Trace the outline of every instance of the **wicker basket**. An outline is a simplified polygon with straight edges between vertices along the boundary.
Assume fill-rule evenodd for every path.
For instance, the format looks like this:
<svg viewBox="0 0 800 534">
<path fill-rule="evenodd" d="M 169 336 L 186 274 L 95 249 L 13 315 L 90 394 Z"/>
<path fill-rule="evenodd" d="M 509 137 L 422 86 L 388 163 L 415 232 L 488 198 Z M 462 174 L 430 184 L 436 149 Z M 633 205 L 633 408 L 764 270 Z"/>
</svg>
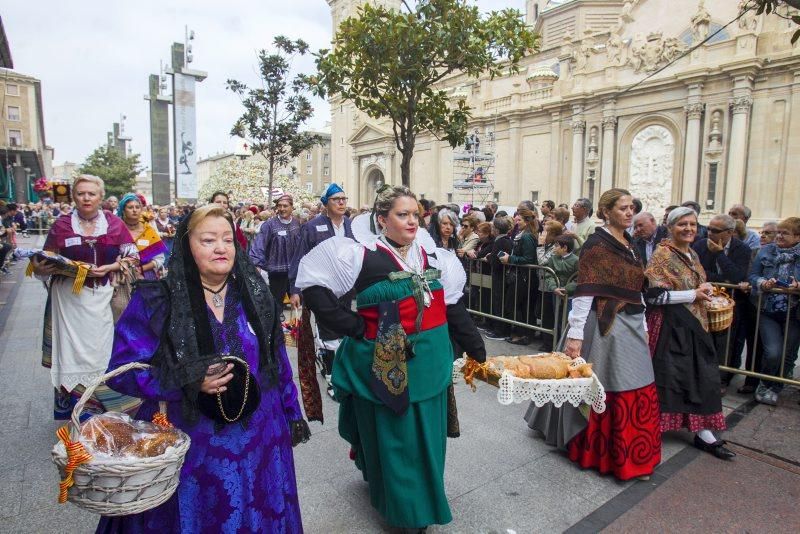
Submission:
<svg viewBox="0 0 800 534">
<path fill-rule="evenodd" d="M 727 298 L 728 303 L 725 307 L 708 308 L 709 331 L 715 333 L 727 330 L 731 325 L 733 321 L 734 307 L 735 304 L 732 298 L 730 298 L 724 289 L 716 288 L 714 290 L 714 296 L 723 296 Z"/>
<path fill-rule="evenodd" d="M 83 463 L 72 470 L 72 486 L 64 483 L 69 478 L 68 469 L 69 458 L 62 443 L 57 444 L 52 451 L 52 458 L 58 469 L 62 484 L 62 497 L 79 507 L 105 516 L 119 516 L 139 513 L 153 508 L 167 501 L 173 494 L 178 486 L 180 471 L 190 444 L 190 438 L 183 433 L 182 443 L 159 456 L 123 462 Z M 63 428 L 69 427 L 69 439 L 75 447 L 80 434 L 80 416 L 85 404 L 91 397 L 96 388 L 107 380 L 130 370 L 147 369 L 149 365 L 135 362 L 120 367 L 100 377 L 88 386 L 74 408 L 71 423 Z M 161 413 L 166 413 L 166 403 L 160 402 Z"/>
</svg>

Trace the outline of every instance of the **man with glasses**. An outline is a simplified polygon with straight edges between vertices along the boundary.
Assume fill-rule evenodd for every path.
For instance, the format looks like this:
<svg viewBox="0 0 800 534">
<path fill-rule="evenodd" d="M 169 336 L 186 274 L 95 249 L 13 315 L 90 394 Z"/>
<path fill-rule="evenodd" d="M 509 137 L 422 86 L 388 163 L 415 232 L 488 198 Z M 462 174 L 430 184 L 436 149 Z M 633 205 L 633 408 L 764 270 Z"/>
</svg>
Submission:
<svg viewBox="0 0 800 534">
<path fill-rule="evenodd" d="M 334 236 L 354 239 L 350 219 L 345 216 L 348 198 L 342 188 L 337 183 L 331 183 L 320 199 L 323 206 L 323 212 L 310 220 L 301 227 L 299 240 L 295 249 L 289 271 L 290 299 L 292 305 L 296 310 L 301 304 L 301 291 L 294 285 L 301 259 L 320 243 Z M 333 399 L 333 389 L 330 382 L 335 351 L 339 348 L 340 338 L 317 323 L 316 340 L 319 350 L 322 373 L 328 384 L 327 392 Z M 306 354 L 307 349 L 302 343 L 298 343 L 298 357 L 301 370 L 301 381 L 311 383 L 311 387 L 316 391 L 316 386 L 306 376 L 310 362 L 312 379 L 314 374 L 313 365 L 313 353 Z M 321 408 L 311 399 L 307 398 L 307 387 L 302 387 L 304 403 L 309 420 L 321 419 Z M 301 324 L 300 338 L 311 333 L 310 312 L 304 309 Z M 351 305 L 352 295 L 346 294 L 339 299 L 347 308 Z M 317 415 L 314 406 L 320 411 Z"/>
<path fill-rule="evenodd" d="M 762 247 L 769 244 L 774 242 L 777 234 L 777 222 L 773 221 L 769 221 L 764 223 L 761 230 L 759 234 L 759 238 L 760 246 Z"/>
<path fill-rule="evenodd" d="M 735 284 L 745 281 L 749 271 L 751 255 L 749 247 L 734 236 L 735 232 L 736 222 L 730 215 L 721 214 L 713 217 L 707 226 L 708 238 L 698 240 L 692 246 L 697 253 L 706 272 L 708 281 Z M 741 291 L 735 291 L 736 306 L 734 310 L 734 320 L 731 326 L 730 339 L 730 349 L 727 354 L 725 350 L 728 343 L 728 331 L 712 334 L 715 344 L 720 364 L 736 368 L 740 367 L 742 346 L 737 349 L 736 340 L 744 335 L 746 328 L 742 321 L 746 313 L 747 297 Z M 732 379 L 732 373 L 721 373 L 723 393 Z"/>
</svg>

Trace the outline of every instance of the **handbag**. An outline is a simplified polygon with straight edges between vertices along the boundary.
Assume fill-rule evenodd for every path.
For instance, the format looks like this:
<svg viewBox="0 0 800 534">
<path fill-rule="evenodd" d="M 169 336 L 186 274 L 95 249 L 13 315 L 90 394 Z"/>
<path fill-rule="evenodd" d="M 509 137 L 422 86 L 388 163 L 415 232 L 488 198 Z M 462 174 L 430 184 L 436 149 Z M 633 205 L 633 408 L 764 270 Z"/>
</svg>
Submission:
<svg viewBox="0 0 800 534">
<path fill-rule="evenodd" d="M 111 305 L 113 320 L 115 324 L 127 307 L 132 295 L 134 282 L 137 280 L 137 275 L 136 268 L 132 265 L 126 262 L 122 262 L 122 269 L 112 277 L 113 292 L 111 300 Z"/>
<path fill-rule="evenodd" d="M 200 412 L 217 423 L 223 425 L 245 420 L 257 409 L 261 399 L 259 386 L 255 377 L 250 371 L 249 363 L 239 357 L 228 355 L 221 355 L 218 361 L 223 365 L 234 364 L 230 372 L 234 376 L 226 385 L 226 391 L 212 394 L 198 393 L 198 404 Z"/>
</svg>

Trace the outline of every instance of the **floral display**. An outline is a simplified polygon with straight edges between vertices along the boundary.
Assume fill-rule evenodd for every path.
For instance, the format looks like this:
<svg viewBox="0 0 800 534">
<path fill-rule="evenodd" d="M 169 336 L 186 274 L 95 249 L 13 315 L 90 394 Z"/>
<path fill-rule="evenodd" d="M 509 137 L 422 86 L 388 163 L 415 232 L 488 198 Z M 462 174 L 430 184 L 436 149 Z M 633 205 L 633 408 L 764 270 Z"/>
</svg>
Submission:
<svg viewBox="0 0 800 534">
<path fill-rule="evenodd" d="M 40 178 L 36 180 L 33 184 L 33 190 L 37 193 L 50 192 L 52 189 L 52 185 L 48 178 L 44 177 L 40 177 Z"/>
<path fill-rule="evenodd" d="M 250 158 L 245 160 L 235 159 L 221 164 L 201 187 L 199 193 L 199 198 L 207 199 L 216 191 L 222 191 L 228 193 L 232 203 L 249 203 L 262 204 L 268 202 L 268 163 L 264 160 L 260 161 L 256 158 Z M 295 203 L 315 200 L 314 196 L 306 191 L 299 180 L 288 176 L 280 176 L 276 173 L 273 183 L 273 191 L 278 190 L 293 196 Z"/>
</svg>

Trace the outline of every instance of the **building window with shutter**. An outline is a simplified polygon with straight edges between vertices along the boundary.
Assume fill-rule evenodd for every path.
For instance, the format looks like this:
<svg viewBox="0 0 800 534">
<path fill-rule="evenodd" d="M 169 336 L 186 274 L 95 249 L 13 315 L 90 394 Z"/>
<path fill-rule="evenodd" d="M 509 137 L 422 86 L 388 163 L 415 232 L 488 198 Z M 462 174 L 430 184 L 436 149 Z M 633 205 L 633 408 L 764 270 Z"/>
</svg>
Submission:
<svg viewBox="0 0 800 534">
<path fill-rule="evenodd" d="M 7 106 L 7 111 L 6 115 L 8 121 L 13 121 L 17 122 L 21 120 L 21 116 L 20 107 L 16 106 Z"/>
<path fill-rule="evenodd" d="M 306 155 L 306 160 L 310 160 L 312 159 L 312 155 L 311 152 L 307 152 Z"/>
<path fill-rule="evenodd" d="M 8 129 L 8 145 L 12 147 L 21 147 L 23 143 L 22 142 L 22 130 L 14 130 Z"/>
<path fill-rule="evenodd" d="M 19 91 L 19 87 L 17 84 L 13 84 L 7 83 L 5 87 L 6 87 L 6 92 L 5 90 L 6 95 L 15 96 L 19 96 L 20 92 Z"/>
<path fill-rule="evenodd" d="M 311 175 L 312 173 L 312 167 L 311 165 L 307 165 L 306 168 L 306 173 L 307 175 Z"/>
<path fill-rule="evenodd" d="M 329 176 L 329 169 L 328 167 L 324 167 L 323 174 L 325 176 Z"/>
</svg>

